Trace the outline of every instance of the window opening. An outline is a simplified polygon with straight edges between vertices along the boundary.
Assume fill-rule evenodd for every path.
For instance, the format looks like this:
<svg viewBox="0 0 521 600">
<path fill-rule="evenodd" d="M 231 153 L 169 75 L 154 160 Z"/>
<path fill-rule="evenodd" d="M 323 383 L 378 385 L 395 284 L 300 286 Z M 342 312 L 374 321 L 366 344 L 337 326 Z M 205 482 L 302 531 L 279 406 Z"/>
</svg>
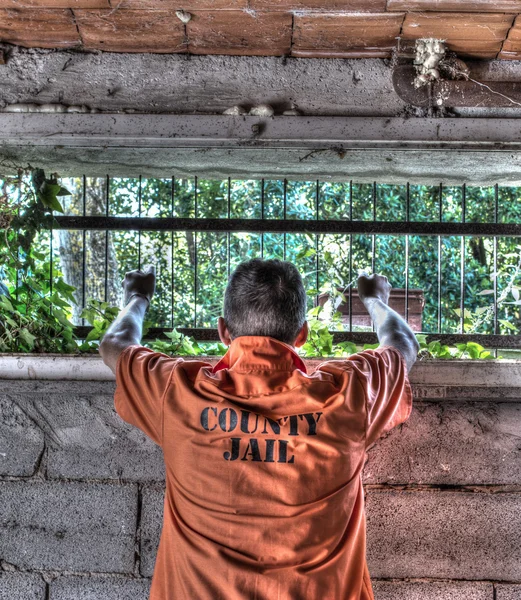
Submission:
<svg viewBox="0 0 521 600">
<path fill-rule="evenodd" d="M 63 184 L 74 193 L 67 202 L 65 215 L 56 215 L 56 226 L 47 239 L 52 274 L 62 270 L 66 281 L 77 288 L 78 308 L 74 318 L 80 337 L 87 328 L 78 316 L 88 298 L 102 298 L 113 304 L 121 303 L 120 283 L 127 270 L 156 262 L 158 291 L 150 312 L 152 338 L 173 327 L 200 340 L 217 340 L 216 320 L 220 313 L 227 276 L 240 261 L 256 257 L 289 259 L 297 264 L 309 293 L 309 309 L 316 305 L 329 286 L 343 290 L 341 330 L 335 331 L 336 341 L 375 342 L 375 333 L 361 318 L 353 282 L 361 269 L 385 273 L 397 289 L 395 299 L 400 312 L 416 330 L 448 344 L 471 339 L 489 347 L 512 348 L 520 346 L 521 241 L 521 188 L 499 186 L 451 186 L 389 185 L 382 183 L 227 179 L 220 181 L 197 178 L 96 178 L 84 176 L 64 179 Z"/>
</svg>

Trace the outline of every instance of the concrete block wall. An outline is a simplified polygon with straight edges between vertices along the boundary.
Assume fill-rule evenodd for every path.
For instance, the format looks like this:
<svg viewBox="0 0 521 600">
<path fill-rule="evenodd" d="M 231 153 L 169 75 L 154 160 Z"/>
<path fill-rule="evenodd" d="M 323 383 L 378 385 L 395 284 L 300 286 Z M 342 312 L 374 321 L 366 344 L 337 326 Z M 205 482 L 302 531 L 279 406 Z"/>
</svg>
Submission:
<svg viewBox="0 0 521 600">
<path fill-rule="evenodd" d="M 0 379 L 0 600 L 141 600 L 147 599 L 162 519 L 164 469 L 160 451 L 144 434 L 121 421 L 113 409 L 114 383 L 106 373 L 88 380 L 100 359 L 91 358 L 87 369 L 73 368 L 75 380 L 43 379 L 60 375 L 56 364 L 48 371 L 32 363 L 28 371 L 41 379 L 25 380 L 21 361 L 8 379 Z M 376 600 L 521 600 L 521 363 L 461 363 L 420 363 L 411 373 L 416 403 L 411 419 L 369 450 L 365 473 L 368 526 L 368 556 Z"/>
</svg>

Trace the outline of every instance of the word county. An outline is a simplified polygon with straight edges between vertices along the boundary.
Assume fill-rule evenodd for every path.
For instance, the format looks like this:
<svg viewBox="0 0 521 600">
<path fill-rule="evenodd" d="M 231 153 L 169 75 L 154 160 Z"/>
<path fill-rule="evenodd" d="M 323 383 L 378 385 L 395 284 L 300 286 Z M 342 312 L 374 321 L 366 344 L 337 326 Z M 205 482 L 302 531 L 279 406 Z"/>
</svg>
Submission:
<svg viewBox="0 0 521 600">
<path fill-rule="evenodd" d="M 255 438 L 231 437 L 231 450 L 223 453 L 223 458 L 228 461 L 234 461 L 238 459 L 245 461 L 273 463 L 295 463 L 295 457 L 288 450 L 289 441 L 275 437 L 280 435 L 295 436 L 317 436 L 317 428 L 322 412 L 293 415 L 284 417 L 274 420 L 246 410 L 237 411 L 231 408 L 224 408 L 220 410 L 215 407 L 207 407 L 202 410 L 200 418 L 200 423 L 205 432 L 220 431 L 227 433 L 234 432 L 250 435 L 256 434 Z"/>
</svg>

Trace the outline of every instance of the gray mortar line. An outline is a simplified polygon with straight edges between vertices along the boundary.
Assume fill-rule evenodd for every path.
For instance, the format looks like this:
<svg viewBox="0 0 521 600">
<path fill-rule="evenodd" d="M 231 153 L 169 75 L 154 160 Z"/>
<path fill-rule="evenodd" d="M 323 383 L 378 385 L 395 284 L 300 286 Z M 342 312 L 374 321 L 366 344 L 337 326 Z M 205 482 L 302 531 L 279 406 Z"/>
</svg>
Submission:
<svg viewBox="0 0 521 600">
<path fill-rule="evenodd" d="M 138 483 L 137 498 L 137 508 L 136 515 L 135 536 L 134 567 L 134 573 L 136 576 L 140 576 L 141 568 L 141 531 L 142 509 L 143 504 L 142 485 Z"/>
<path fill-rule="evenodd" d="M 521 484 L 438 484 L 434 484 L 364 483 L 364 490 L 374 492 L 390 492 L 390 491 L 411 493 L 434 492 L 441 494 L 448 492 L 467 494 L 479 493 L 491 495 L 506 494 L 521 494 Z M 102 478 L 85 478 L 81 479 L 63 478 L 53 478 L 37 476 L 13 476 L 1 475 L 0 483 L 9 482 L 43 483 L 64 484 L 82 484 L 105 485 L 122 487 L 137 486 L 138 490 L 143 486 L 159 491 L 165 491 L 165 482 L 160 480 L 132 480 L 116 478 L 112 479 Z"/>
</svg>

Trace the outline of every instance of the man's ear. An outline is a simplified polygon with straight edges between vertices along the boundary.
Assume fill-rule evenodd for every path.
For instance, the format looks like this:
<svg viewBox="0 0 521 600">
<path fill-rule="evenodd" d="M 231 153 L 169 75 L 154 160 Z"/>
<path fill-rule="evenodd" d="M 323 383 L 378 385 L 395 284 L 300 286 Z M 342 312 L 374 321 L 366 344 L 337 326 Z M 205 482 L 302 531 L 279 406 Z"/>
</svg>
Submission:
<svg viewBox="0 0 521 600">
<path fill-rule="evenodd" d="M 308 323 L 309 322 L 305 321 L 294 343 L 295 348 L 296 347 L 300 347 L 306 343 L 309 331 Z"/>
<path fill-rule="evenodd" d="M 225 321 L 223 317 L 218 317 L 218 331 L 221 341 L 225 346 L 229 346 L 232 340 L 227 326 Z"/>
</svg>

